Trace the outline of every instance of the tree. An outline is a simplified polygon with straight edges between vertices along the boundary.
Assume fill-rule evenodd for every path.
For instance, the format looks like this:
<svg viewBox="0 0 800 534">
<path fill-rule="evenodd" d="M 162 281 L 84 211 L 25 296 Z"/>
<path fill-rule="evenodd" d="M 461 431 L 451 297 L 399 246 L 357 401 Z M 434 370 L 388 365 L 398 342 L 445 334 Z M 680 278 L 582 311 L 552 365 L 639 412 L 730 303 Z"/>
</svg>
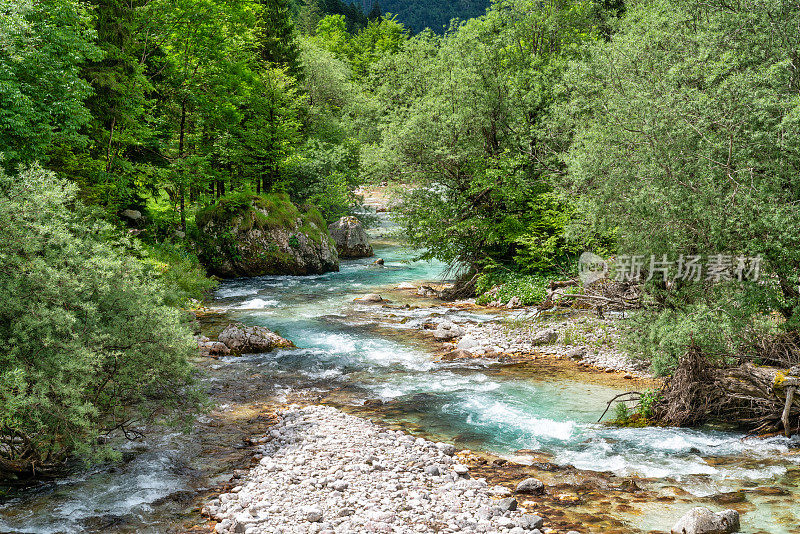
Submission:
<svg viewBox="0 0 800 534">
<path fill-rule="evenodd" d="M 270 192 L 280 179 L 282 166 L 285 160 L 292 152 L 299 139 L 300 123 L 298 117 L 299 98 L 294 87 L 294 81 L 280 69 L 268 69 L 263 71 L 253 85 L 244 110 L 241 145 L 243 150 L 242 157 L 244 172 L 255 179 L 258 192 Z"/>
<path fill-rule="evenodd" d="M 0 7 L 0 94 L 0 166 L 13 170 L 18 164 L 47 159 L 54 146 L 62 146 L 71 151 L 85 145 L 86 139 L 81 130 L 91 120 L 83 101 L 91 94 L 91 88 L 80 76 L 81 66 L 87 61 L 100 58 L 99 49 L 92 43 L 94 35 L 90 27 L 88 10 L 81 3 L 71 0 L 51 0 L 40 2 L 29 0 L 0 0 Z"/>
<path fill-rule="evenodd" d="M 26 476 L 57 468 L 70 453 L 89 454 L 97 451 L 97 437 L 119 430 L 135 433 L 135 427 L 176 407 L 191 409 L 198 398 L 192 387 L 192 370 L 187 358 L 196 348 L 189 329 L 182 324 L 182 312 L 164 305 L 164 290 L 144 264 L 124 253 L 129 244 L 115 238 L 109 226 L 96 220 L 76 199 L 77 187 L 38 167 L 31 167 L 13 178 L 0 172 L 0 229 L 4 237 L 0 244 L 0 295 L 4 303 L 0 315 L 0 338 L 6 348 L 0 358 L 0 468 L 3 477 Z"/>
<path fill-rule="evenodd" d="M 532 273 L 570 270 L 572 256 L 579 254 L 582 243 L 566 239 L 566 226 L 575 208 L 553 190 L 552 178 L 564 172 L 558 156 L 568 146 L 549 121 L 558 83 L 570 59 L 578 56 L 580 47 L 596 38 L 596 11 L 592 2 L 561 0 L 545 2 L 518 1 L 496 3 L 486 16 L 454 27 L 443 37 L 431 61 L 431 36 L 418 36 L 395 56 L 398 70 L 376 62 L 374 78 L 386 74 L 389 87 L 375 90 L 387 107 L 382 150 L 392 165 L 384 170 L 388 175 L 403 173 L 426 185 L 409 193 L 403 212 L 407 233 L 414 243 L 426 249 L 429 255 L 470 270 L 509 269 Z M 406 58 L 405 49 L 420 57 Z M 408 81 L 397 82 L 398 75 Z"/>
<path fill-rule="evenodd" d="M 567 80 L 574 99 L 566 111 L 580 127 L 568 160 L 572 184 L 594 207 L 595 218 L 606 227 L 619 227 L 621 252 L 646 256 L 721 255 L 730 262 L 741 256 L 765 258 L 759 283 L 680 282 L 659 297 L 684 323 L 669 322 L 660 332 L 661 340 L 671 336 L 673 345 L 687 345 L 695 328 L 688 322 L 692 316 L 717 321 L 717 332 L 727 331 L 733 316 L 752 326 L 759 314 L 779 310 L 786 330 L 795 331 L 800 327 L 800 293 L 797 286 L 800 269 L 800 180 L 800 54 L 800 12 L 780 0 L 762 0 L 744 5 L 721 2 L 646 0 L 627 4 L 627 14 L 612 41 L 592 46 L 586 62 L 576 65 Z"/>
<path fill-rule="evenodd" d="M 303 4 L 298 15 L 298 27 L 305 35 L 313 36 L 316 32 L 317 25 L 323 16 L 322 10 L 319 4 L 319 0 L 304 0 Z"/>
<path fill-rule="evenodd" d="M 296 37 L 294 23 L 291 16 L 288 0 L 259 0 L 259 19 L 256 33 L 258 54 L 261 60 L 267 65 L 271 67 L 285 68 L 290 76 L 296 79 L 301 79 L 303 75 L 302 68 L 299 61 L 300 51 Z"/>
</svg>

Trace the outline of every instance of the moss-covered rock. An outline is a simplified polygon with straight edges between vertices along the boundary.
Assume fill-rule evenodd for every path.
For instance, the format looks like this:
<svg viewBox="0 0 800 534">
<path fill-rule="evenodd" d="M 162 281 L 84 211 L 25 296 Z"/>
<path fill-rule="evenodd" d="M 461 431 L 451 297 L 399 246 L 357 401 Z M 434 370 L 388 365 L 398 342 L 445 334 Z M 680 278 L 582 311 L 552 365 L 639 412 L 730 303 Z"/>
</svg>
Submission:
<svg viewBox="0 0 800 534">
<path fill-rule="evenodd" d="M 197 222 L 200 233 L 199 257 L 211 273 L 224 278 L 285 274 L 298 275 L 319 274 L 340 269 L 335 244 L 328 233 L 327 226 L 319 211 L 312 207 L 308 207 L 302 211 L 284 194 L 256 195 L 249 192 L 240 192 L 225 196 L 216 203 L 197 214 Z"/>
</svg>

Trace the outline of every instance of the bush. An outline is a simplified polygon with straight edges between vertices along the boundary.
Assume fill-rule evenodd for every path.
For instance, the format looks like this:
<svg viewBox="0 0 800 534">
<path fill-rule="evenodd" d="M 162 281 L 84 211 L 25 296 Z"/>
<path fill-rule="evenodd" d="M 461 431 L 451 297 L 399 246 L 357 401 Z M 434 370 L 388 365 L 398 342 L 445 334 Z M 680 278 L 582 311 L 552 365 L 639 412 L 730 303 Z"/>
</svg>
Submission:
<svg viewBox="0 0 800 534">
<path fill-rule="evenodd" d="M 162 283 L 164 291 L 164 300 L 166 304 L 174 306 L 186 306 L 191 299 L 198 300 L 203 300 L 209 292 L 216 287 L 216 282 L 207 276 L 196 255 L 186 250 L 183 246 L 167 242 L 144 246 L 142 261 L 151 266 L 154 274 Z"/>
<path fill-rule="evenodd" d="M 652 371 L 658 376 L 670 376 L 689 346 L 694 343 L 704 355 L 713 361 L 722 361 L 731 363 L 744 355 L 748 348 L 755 345 L 754 340 L 778 331 L 778 324 L 767 317 L 757 315 L 750 310 L 727 303 L 719 304 L 720 298 L 708 297 L 718 305 L 713 307 L 706 302 L 698 302 L 679 307 L 659 310 L 645 310 L 633 316 L 630 320 L 628 334 L 628 350 L 634 357 L 644 359 L 651 363 Z"/>
<path fill-rule="evenodd" d="M 73 452 L 88 458 L 108 455 L 114 451 L 97 449 L 98 437 L 134 427 L 138 422 L 159 420 L 168 415 L 173 421 L 195 409 L 200 396 L 193 386 L 193 370 L 187 359 L 196 349 L 191 333 L 182 322 L 182 311 L 166 306 L 169 296 L 144 263 L 123 253 L 125 248 L 136 248 L 116 235 L 113 229 L 94 216 L 76 200 L 76 187 L 35 166 L 12 178 L 0 173 L 0 280 L 0 338 L 4 347 L 0 362 L 0 478 L 10 478 L 56 467 Z"/>
<path fill-rule="evenodd" d="M 505 273 L 501 275 L 491 273 L 479 275 L 476 287 L 476 293 L 480 295 L 477 300 L 478 304 L 484 305 L 492 301 L 499 301 L 505 304 L 514 297 L 518 297 L 523 305 L 532 305 L 542 302 L 547 296 L 548 281 L 543 277 L 535 275 L 523 275 L 516 273 Z M 491 291 L 494 287 L 497 291 Z"/>
</svg>

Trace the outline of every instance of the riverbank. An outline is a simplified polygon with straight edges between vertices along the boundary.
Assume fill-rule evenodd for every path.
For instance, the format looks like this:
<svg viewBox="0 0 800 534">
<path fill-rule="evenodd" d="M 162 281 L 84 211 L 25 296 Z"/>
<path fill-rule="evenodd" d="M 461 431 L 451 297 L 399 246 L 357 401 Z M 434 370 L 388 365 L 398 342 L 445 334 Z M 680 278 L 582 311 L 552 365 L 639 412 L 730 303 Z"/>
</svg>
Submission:
<svg viewBox="0 0 800 534">
<path fill-rule="evenodd" d="M 460 459 L 452 445 L 413 437 L 399 431 L 388 430 L 368 421 L 325 406 L 290 406 L 278 413 L 279 422 L 259 441 L 260 461 L 238 486 L 208 503 L 202 511 L 216 522 L 214 530 L 219 533 L 259 534 L 277 532 L 294 533 L 405 532 L 438 533 L 508 532 L 515 534 L 558 531 L 546 528 L 543 518 L 528 511 L 531 501 L 515 498 L 509 489 L 501 486 L 490 487 L 485 478 L 470 476 L 470 469 Z M 534 482 L 529 482 L 530 492 L 538 494 L 545 490 Z"/>
</svg>

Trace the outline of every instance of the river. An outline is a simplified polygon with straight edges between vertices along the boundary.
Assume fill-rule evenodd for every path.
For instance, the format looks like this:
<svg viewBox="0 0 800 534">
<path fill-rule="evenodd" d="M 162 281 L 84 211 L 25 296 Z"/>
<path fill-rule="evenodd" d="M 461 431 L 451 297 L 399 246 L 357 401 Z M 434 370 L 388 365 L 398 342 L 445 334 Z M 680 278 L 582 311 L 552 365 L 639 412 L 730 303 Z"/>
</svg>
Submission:
<svg viewBox="0 0 800 534">
<path fill-rule="evenodd" d="M 594 479 L 593 489 L 564 504 L 572 518 L 580 518 L 592 532 L 611 532 L 602 525 L 612 525 L 620 532 L 666 531 L 691 506 L 733 507 L 742 511 L 743 532 L 800 533 L 800 506 L 793 504 L 800 495 L 800 456 L 797 442 L 781 438 L 754 440 L 737 433 L 711 429 L 619 429 L 595 423 L 609 398 L 623 390 L 623 385 L 585 379 L 575 373 L 527 366 L 509 366 L 487 361 L 436 363 L 429 343 L 420 333 L 423 324 L 448 319 L 454 322 L 501 320 L 496 313 L 420 304 L 420 298 L 390 289 L 402 282 L 441 279 L 446 267 L 438 262 L 413 261 L 413 252 L 384 236 L 393 229 L 387 218 L 374 232 L 376 254 L 385 260 L 385 267 L 372 265 L 372 259 L 342 261 L 341 272 L 309 277 L 268 277 L 226 281 L 216 292 L 210 305 L 220 312 L 216 327 L 232 319 L 268 327 L 294 342 L 300 348 L 202 363 L 217 418 L 229 413 L 231 421 L 256 399 L 269 404 L 302 397 L 336 404 L 415 433 L 455 442 L 459 446 L 523 461 L 528 453 L 562 469 L 542 474 L 548 483 L 567 477 L 572 488 Z M 50 534 L 61 532 L 163 532 L 197 518 L 193 511 L 198 496 L 225 478 L 238 457 L 227 458 L 225 450 L 242 449 L 232 423 L 216 424 L 213 415 L 203 416 L 192 434 L 158 430 L 144 442 L 127 444 L 124 462 L 87 468 L 81 467 L 62 480 L 8 493 L 0 507 L 0 531 Z M 390 306 L 355 303 L 354 297 L 378 291 L 394 301 Z M 603 488 L 617 488 L 626 480 L 634 480 L 643 492 L 637 495 Z"/>
</svg>

